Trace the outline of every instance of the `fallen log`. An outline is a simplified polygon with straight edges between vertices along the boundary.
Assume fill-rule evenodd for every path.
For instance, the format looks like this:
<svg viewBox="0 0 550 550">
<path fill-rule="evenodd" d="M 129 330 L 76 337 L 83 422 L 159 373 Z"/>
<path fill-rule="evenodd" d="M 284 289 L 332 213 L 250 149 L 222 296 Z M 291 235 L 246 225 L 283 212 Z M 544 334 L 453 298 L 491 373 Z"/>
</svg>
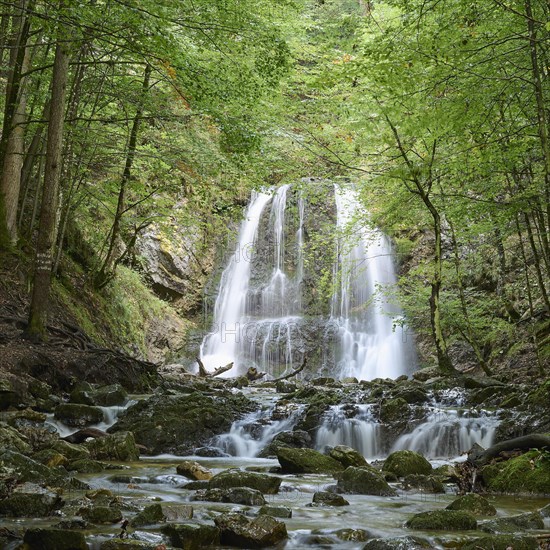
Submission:
<svg viewBox="0 0 550 550">
<path fill-rule="evenodd" d="M 303 371 L 306 366 L 307 362 L 307 356 L 304 356 L 302 364 L 296 369 L 290 373 L 279 377 L 274 379 L 273 382 L 275 382 L 288 379 L 295 376 L 301 372 Z"/>
<path fill-rule="evenodd" d="M 485 465 L 491 460 L 498 457 L 501 453 L 511 451 L 527 451 L 531 449 L 537 449 L 550 448 L 550 436 L 542 434 L 531 434 L 502 442 L 494 445 L 485 450 L 478 446 L 471 449 L 468 454 L 468 461 L 478 467 Z"/>
<path fill-rule="evenodd" d="M 232 362 L 224 366 L 216 368 L 215 370 L 211 372 L 207 371 L 199 356 L 196 359 L 199 369 L 198 376 L 206 378 L 210 378 L 215 377 L 225 372 L 229 371 L 233 367 L 234 363 Z"/>
</svg>

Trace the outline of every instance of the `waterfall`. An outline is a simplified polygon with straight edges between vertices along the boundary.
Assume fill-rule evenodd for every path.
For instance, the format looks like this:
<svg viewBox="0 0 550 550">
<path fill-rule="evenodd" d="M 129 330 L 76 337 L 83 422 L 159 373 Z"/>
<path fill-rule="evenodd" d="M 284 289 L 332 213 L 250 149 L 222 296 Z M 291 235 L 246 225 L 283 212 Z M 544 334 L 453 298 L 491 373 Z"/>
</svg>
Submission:
<svg viewBox="0 0 550 550">
<path fill-rule="evenodd" d="M 214 309 L 214 330 L 206 336 L 201 346 L 200 355 L 203 363 L 209 371 L 234 361 L 235 365 L 226 375 L 236 375 L 237 369 L 239 344 L 243 338 L 243 327 L 241 322 L 244 315 L 248 296 L 250 273 L 250 258 L 256 238 L 262 212 L 271 198 L 271 194 L 265 193 L 253 193 L 245 218 L 241 225 L 236 252 L 231 257 L 228 265 L 223 272 L 219 290 Z"/>
<path fill-rule="evenodd" d="M 333 295 L 331 307 L 333 321 L 337 324 L 339 339 L 339 348 L 336 355 L 337 367 L 340 377 L 354 376 L 359 379 L 370 380 L 379 377 L 395 378 L 403 374 L 408 374 L 414 364 L 414 346 L 403 324 L 403 313 L 389 298 L 379 295 L 392 290 L 396 283 L 396 276 L 392 256 L 392 249 L 389 239 L 377 229 L 368 229 L 356 221 L 361 213 L 355 191 L 335 186 L 337 213 L 337 226 L 339 234 L 337 245 L 337 263 L 334 269 L 336 279 L 339 283 Z"/>
<path fill-rule="evenodd" d="M 375 422 L 369 405 L 358 405 L 354 416 L 349 417 L 344 406 L 332 406 L 324 416 L 323 421 L 316 434 L 315 446 L 321 452 L 328 446 L 345 445 L 353 448 L 359 452 L 366 458 L 374 458 L 379 456 L 381 451 L 379 432 L 380 425 Z"/>
<path fill-rule="evenodd" d="M 433 412 L 425 423 L 420 424 L 409 434 L 402 435 L 393 445 L 392 450 L 410 450 L 418 452 L 431 459 L 440 458 L 450 458 L 457 457 L 466 452 L 476 443 L 485 448 L 491 447 L 495 432 L 499 422 L 496 416 L 485 413 L 478 416 L 470 416 L 470 411 L 445 410 L 441 409 Z"/>
</svg>

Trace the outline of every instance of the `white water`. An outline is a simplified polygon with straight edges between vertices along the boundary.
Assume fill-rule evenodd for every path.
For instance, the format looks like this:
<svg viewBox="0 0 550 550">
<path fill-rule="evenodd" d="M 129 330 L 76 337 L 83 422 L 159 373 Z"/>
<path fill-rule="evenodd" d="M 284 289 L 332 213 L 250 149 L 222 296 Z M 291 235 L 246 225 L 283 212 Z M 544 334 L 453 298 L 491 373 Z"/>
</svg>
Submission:
<svg viewBox="0 0 550 550">
<path fill-rule="evenodd" d="M 495 432 L 499 422 L 496 416 L 483 413 L 478 416 L 471 416 L 470 411 L 447 410 L 442 409 L 433 412 L 425 423 L 421 424 L 410 433 L 402 436 L 393 445 L 392 450 L 411 450 L 422 454 L 429 459 L 458 457 L 470 450 L 475 443 L 487 448 L 491 446 L 493 441 Z"/>
<path fill-rule="evenodd" d="M 356 415 L 349 417 L 342 406 L 332 406 L 325 415 L 322 423 L 317 432 L 315 444 L 316 449 L 322 452 L 328 446 L 333 447 L 339 445 L 345 445 L 353 448 L 359 452 L 366 458 L 375 458 L 381 455 L 380 442 L 380 425 L 373 418 L 370 405 L 358 405 Z"/>
<path fill-rule="evenodd" d="M 360 380 L 371 380 L 378 377 L 396 378 L 401 375 L 410 373 L 414 365 L 414 346 L 403 323 L 403 313 L 387 295 L 397 283 L 390 240 L 377 229 L 368 229 L 357 221 L 362 214 L 355 192 L 335 185 L 335 193 L 337 209 L 337 225 L 339 233 L 335 274 L 339 283 L 332 299 L 332 319 L 338 326 L 339 346 L 337 353 L 337 370 L 340 377 L 354 376 Z"/>
<path fill-rule="evenodd" d="M 271 198 L 271 194 L 265 193 L 254 193 L 247 209 L 245 219 L 241 225 L 236 253 L 232 255 L 229 263 L 222 275 L 219 292 L 215 303 L 214 314 L 214 330 L 206 336 L 201 346 L 200 354 L 201 359 L 208 371 L 235 362 L 234 367 L 224 375 L 229 376 L 235 376 L 238 372 L 238 358 L 239 345 L 243 338 L 243 331 L 242 320 L 245 313 L 249 287 L 251 257 L 262 213 Z"/>
</svg>

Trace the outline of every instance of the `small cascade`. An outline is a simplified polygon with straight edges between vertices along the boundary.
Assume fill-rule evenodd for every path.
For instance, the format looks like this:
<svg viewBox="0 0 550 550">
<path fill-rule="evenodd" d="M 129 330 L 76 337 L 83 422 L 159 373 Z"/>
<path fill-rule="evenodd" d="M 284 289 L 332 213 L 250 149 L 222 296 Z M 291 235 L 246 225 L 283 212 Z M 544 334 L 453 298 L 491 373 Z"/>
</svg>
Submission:
<svg viewBox="0 0 550 550">
<path fill-rule="evenodd" d="M 337 224 L 339 235 L 337 246 L 337 264 L 334 269 L 338 287 L 332 298 L 332 317 L 338 326 L 339 340 L 336 361 L 340 377 L 352 376 L 368 380 L 380 377 L 394 378 L 410 372 L 415 363 L 414 346 L 403 324 L 403 313 L 389 297 L 379 295 L 390 290 L 397 284 L 391 244 L 388 238 L 378 230 L 358 226 L 359 204 L 354 191 L 336 186 Z"/>
<path fill-rule="evenodd" d="M 380 426 L 373 418 L 370 405 L 357 405 L 354 416 L 349 416 L 349 410 L 340 405 L 331 407 L 324 417 L 323 422 L 317 432 L 315 446 L 321 452 L 328 446 L 345 445 L 353 448 L 359 452 L 366 458 L 375 458 L 381 455 L 379 430 Z"/>
<path fill-rule="evenodd" d="M 433 412 L 425 423 L 420 424 L 411 433 L 401 436 L 392 447 L 392 451 L 401 450 L 411 450 L 422 454 L 430 459 L 443 458 L 455 458 L 468 451 L 476 443 L 485 448 L 491 447 L 499 421 L 496 416 L 484 413 L 479 416 L 471 416 L 471 411 L 449 410 L 440 409 Z"/>
<path fill-rule="evenodd" d="M 258 455 L 262 449 L 270 443 L 276 435 L 282 432 L 292 430 L 298 421 L 302 410 L 300 407 L 286 418 L 279 420 L 271 420 L 273 408 L 253 412 L 233 423 L 229 432 L 225 434 L 218 436 L 213 440 L 212 444 L 231 456 L 254 457 Z"/>
</svg>

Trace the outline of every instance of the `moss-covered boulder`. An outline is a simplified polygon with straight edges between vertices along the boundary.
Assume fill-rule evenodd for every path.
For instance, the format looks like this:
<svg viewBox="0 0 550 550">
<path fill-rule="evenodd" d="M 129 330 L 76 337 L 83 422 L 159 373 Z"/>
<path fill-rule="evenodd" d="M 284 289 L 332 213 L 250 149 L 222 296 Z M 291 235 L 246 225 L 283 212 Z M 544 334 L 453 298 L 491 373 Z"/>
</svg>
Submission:
<svg viewBox="0 0 550 550">
<path fill-rule="evenodd" d="M 46 466 L 19 453 L 11 451 L 6 451 L 0 455 L 0 471 L 1 471 L 20 482 L 29 482 L 41 484 L 47 484 L 51 486 L 67 486 L 67 481 L 61 473 Z"/>
<path fill-rule="evenodd" d="M 408 418 L 410 413 L 410 407 L 406 400 L 400 397 L 383 401 L 380 407 L 380 419 L 385 423 L 389 423 L 399 421 Z"/>
<path fill-rule="evenodd" d="M 188 394 L 179 394 L 175 395 L 159 394 L 132 405 L 108 432 L 133 431 L 137 443 L 147 448 L 151 454 L 172 453 L 180 455 L 191 454 L 195 448 L 204 445 L 214 436 L 228 431 L 232 423 L 244 414 L 254 409 L 253 403 L 242 394 L 234 394 L 226 390 L 208 394 L 198 391 Z"/>
<path fill-rule="evenodd" d="M 119 384 L 111 384 L 113 385 L 101 386 L 92 390 L 91 395 L 95 405 L 104 406 L 110 406 L 123 405 L 126 401 L 128 396 L 126 390 Z"/>
<path fill-rule="evenodd" d="M 418 537 L 412 537 L 409 536 L 405 537 L 400 537 L 381 539 L 373 539 L 367 542 L 365 546 L 363 546 L 363 550 L 414 550 L 429 549 L 433 548 L 429 541 Z"/>
<path fill-rule="evenodd" d="M 259 515 L 269 515 L 273 517 L 284 519 L 288 519 L 292 517 L 292 509 L 285 506 L 279 506 L 265 505 L 260 508 L 258 512 Z"/>
<path fill-rule="evenodd" d="M 173 523 L 165 525 L 160 529 L 163 534 L 167 536 L 171 544 L 176 548 L 182 548 L 186 550 L 196 550 L 203 547 L 218 546 L 220 543 L 220 531 L 216 526 L 188 522 L 186 523 Z"/>
<path fill-rule="evenodd" d="M 56 510 L 62 507 L 63 501 L 57 494 L 36 484 L 26 483 L 16 488 L 12 494 L 0 501 L 0 516 L 33 518 L 49 516 Z"/>
<path fill-rule="evenodd" d="M 90 459 L 81 459 L 72 462 L 67 465 L 66 468 L 68 471 L 82 473 L 99 473 L 105 470 L 106 464 L 99 461 L 94 460 Z"/>
<path fill-rule="evenodd" d="M 90 456 L 90 452 L 85 446 L 71 443 L 63 440 L 57 440 L 51 448 L 67 458 L 69 461 L 87 458 L 91 457 Z"/>
<path fill-rule="evenodd" d="M 0 448 L 6 450 L 10 450 L 25 454 L 31 453 L 31 447 L 27 440 L 15 429 L 7 424 L 1 423 L 0 426 Z"/>
<path fill-rule="evenodd" d="M 330 456 L 324 455 L 312 449 L 302 449 L 282 447 L 277 450 L 277 458 L 281 466 L 282 472 L 295 474 L 306 473 L 334 473 L 343 470 L 344 466 L 339 462 Z"/>
<path fill-rule="evenodd" d="M 68 426 L 75 427 L 84 427 L 93 424 L 101 423 L 104 419 L 104 414 L 101 408 L 86 405 L 69 403 L 65 403 L 57 406 L 54 413 L 54 417 Z"/>
<path fill-rule="evenodd" d="M 339 477 L 337 486 L 340 491 L 344 493 L 355 494 L 363 494 L 385 496 L 394 496 L 398 493 L 388 485 L 381 472 L 370 466 L 365 467 L 348 467 Z"/>
<path fill-rule="evenodd" d="M 420 474 L 409 474 L 403 478 L 402 486 L 406 490 L 418 490 L 423 492 L 436 494 L 446 492 L 443 483 L 434 477 Z"/>
<path fill-rule="evenodd" d="M 415 515 L 405 523 L 408 528 L 419 530 L 443 530 L 448 531 L 475 530 L 477 527 L 477 521 L 473 515 L 467 512 L 447 510 L 438 510 L 419 513 Z"/>
<path fill-rule="evenodd" d="M 50 448 L 51 449 L 45 449 L 33 454 L 32 457 L 35 460 L 45 465 L 50 468 L 54 468 L 60 466 L 68 466 L 69 460 L 64 455 Z"/>
<path fill-rule="evenodd" d="M 319 491 L 314 493 L 311 505 L 313 507 L 336 506 L 336 507 L 345 506 L 351 504 L 344 498 L 339 494 L 334 493 L 326 491 Z"/>
<path fill-rule="evenodd" d="M 277 545 L 288 537 L 285 523 L 277 520 L 271 516 L 267 515 L 261 515 L 251 520 L 242 514 L 234 513 L 225 513 L 215 518 L 215 524 L 220 529 L 221 543 L 224 545 L 236 546 L 242 548 L 263 548 Z"/>
<path fill-rule="evenodd" d="M 544 529 L 544 521 L 542 515 L 538 512 L 526 513 L 513 516 L 502 517 L 482 523 L 480 529 L 483 531 L 491 533 L 513 533 L 521 530 Z"/>
<path fill-rule="evenodd" d="M 80 511 L 81 516 L 87 521 L 94 524 L 109 524 L 116 523 L 122 520 L 122 514 L 120 509 L 115 506 L 105 506 L 97 505 L 89 508 L 85 508 Z"/>
<path fill-rule="evenodd" d="M 215 489 L 200 490 L 194 495 L 193 500 L 239 504 L 249 506 L 262 506 L 266 504 L 265 498 L 260 491 L 246 487 L 233 487 L 228 489 L 214 488 Z"/>
<path fill-rule="evenodd" d="M 211 471 L 195 461 L 183 461 L 177 465 L 176 470 L 178 474 L 192 480 L 208 480 L 212 478 L 213 474 Z"/>
<path fill-rule="evenodd" d="M 403 477 L 412 474 L 419 474 L 428 475 L 432 473 L 432 466 L 422 455 L 413 451 L 405 450 L 397 451 L 390 454 L 384 463 L 383 468 L 384 471 L 392 472 L 399 477 Z"/>
<path fill-rule="evenodd" d="M 457 510 L 469 512 L 475 516 L 494 516 L 497 512 L 495 507 L 485 498 L 478 494 L 473 493 L 461 496 L 460 496 L 445 508 L 448 510 Z"/>
<path fill-rule="evenodd" d="M 152 525 L 166 521 L 165 520 L 165 516 L 161 504 L 155 503 L 147 507 L 131 519 L 130 524 L 133 527 L 139 527 L 147 525 Z"/>
<path fill-rule="evenodd" d="M 366 459 L 359 452 L 352 448 L 344 445 L 338 445 L 331 449 L 328 455 L 341 463 L 344 468 L 351 466 L 360 467 L 368 465 Z"/>
<path fill-rule="evenodd" d="M 364 542 L 368 540 L 369 536 L 369 532 L 363 529 L 344 528 L 336 530 L 333 534 L 340 540 L 348 542 Z"/>
<path fill-rule="evenodd" d="M 257 455 L 261 458 L 275 457 L 277 453 L 277 449 L 281 447 L 302 448 L 308 448 L 312 446 L 312 438 L 308 432 L 301 430 L 295 430 L 291 431 L 287 431 L 281 432 L 275 436 L 271 442 Z"/>
<path fill-rule="evenodd" d="M 282 479 L 278 477 L 265 474 L 261 474 L 234 469 L 230 469 L 220 473 L 211 478 L 207 486 L 212 489 L 215 488 L 226 489 L 234 487 L 248 487 L 259 491 L 264 494 L 275 494 L 278 492 Z"/>
<path fill-rule="evenodd" d="M 484 537 L 473 539 L 465 543 L 461 548 L 461 550 L 508 550 L 509 548 L 513 548 L 513 550 L 539 550 L 539 545 L 537 539 L 533 537 L 529 536 L 497 535 L 493 535 Z"/>
<path fill-rule="evenodd" d="M 27 546 L 28 550 L 88 550 L 88 546 L 85 539 L 84 533 L 77 531 L 58 529 L 53 528 L 49 529 L 37 528 L 31 528 L 26 531 L 24 536 L 23 541 Z"/>
<path fill-rule="evenodd" d="M 101 543 L 99 550 L 153 550 L 160 546 L 149 542 L 139 541 L 140 540 L 122 539 L 117 538 L 115 539 L 110 539 Z"/>
<path fill-rule="evenodd" d="M 140 452 L 137 446 L 132 432 L 118 432 L 104 437 L 91 440 L 85 444 L 92 458 L 98 460 L 125 461 L 134 461 L 139 460 Z"/>
<path fill-rule="evenodd" d="M 488 465 L 482 468 L 480 474 L 485 486 L 489 491 L 516 494 L 521 493 L 550 494 L 550 459 L 547 454 L 537 450 L 533 450 L 519 456 L 500 463 Z"/>
</svg>

